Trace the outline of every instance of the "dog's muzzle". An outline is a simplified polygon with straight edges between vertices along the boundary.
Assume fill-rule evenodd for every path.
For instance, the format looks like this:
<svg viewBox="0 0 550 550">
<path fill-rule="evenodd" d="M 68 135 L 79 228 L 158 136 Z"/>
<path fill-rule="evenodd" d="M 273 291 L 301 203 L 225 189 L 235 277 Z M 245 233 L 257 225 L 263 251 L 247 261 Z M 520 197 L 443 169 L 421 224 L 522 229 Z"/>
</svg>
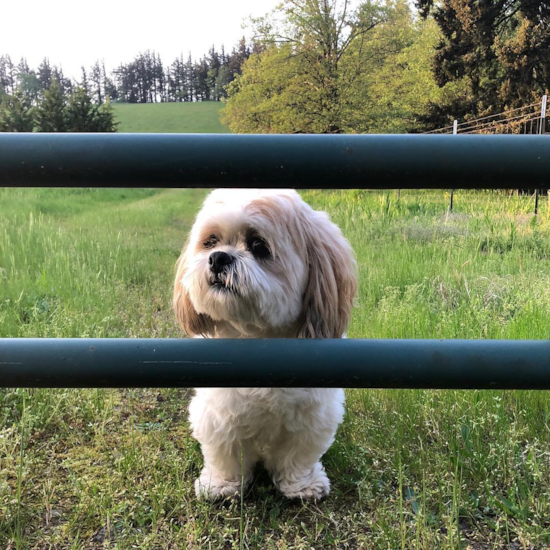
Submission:
<svg viewBox="0 0 550 550">
<path fill-rule="evenodd" d="M 234 263 L 234 257 L 227 253 L 222 251 L 218 251 L 212 253 L 209 257 L 208 264 L 209 262 L 210 276 L 210 282 L 213 286 L 222 287 L 226 287 L 226 275 L 229 268 Z"/>
</svg>

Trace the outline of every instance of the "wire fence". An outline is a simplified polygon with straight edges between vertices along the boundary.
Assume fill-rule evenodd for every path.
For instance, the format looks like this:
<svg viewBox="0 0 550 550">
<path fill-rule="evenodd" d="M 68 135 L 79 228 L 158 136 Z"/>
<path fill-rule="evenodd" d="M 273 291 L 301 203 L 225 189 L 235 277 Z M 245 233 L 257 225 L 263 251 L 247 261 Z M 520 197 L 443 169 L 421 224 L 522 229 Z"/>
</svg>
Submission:
<svg viewBox="0 0 550 550">
<path fill-rule="evenodd" d="M 538 102 L 492 115 L 460 122 L 456 119 L 452 125 L 429 131 L 424 133 L 429 134 L 515 134 L 528 135 L 532 134 L 539 135 L 550 133 L 550 126 L 546 122 L 546 118 L 547 96 L 545 95 Z"/>
<path fill-rule="evenodd" d="M 548 96 L 544 95 L 540 101 L 496 114 L 468 120 L 461 122 L 454 120 L 453 124 L 448 126 L 426 132 L 425 134 L 439 135 L 478 134 L 482 135 L 495 134 L 538 135 L 550 135 L 550 125 L 546 120 L 547 102 Z M 534 214 L 538 214 L 541 189 L 536 188 L 534 192 L 535 197 Z M 450 196 L 449 211 L 453 211 L 455 200 L 455 189 L 451 189 Z"/>
</svg>

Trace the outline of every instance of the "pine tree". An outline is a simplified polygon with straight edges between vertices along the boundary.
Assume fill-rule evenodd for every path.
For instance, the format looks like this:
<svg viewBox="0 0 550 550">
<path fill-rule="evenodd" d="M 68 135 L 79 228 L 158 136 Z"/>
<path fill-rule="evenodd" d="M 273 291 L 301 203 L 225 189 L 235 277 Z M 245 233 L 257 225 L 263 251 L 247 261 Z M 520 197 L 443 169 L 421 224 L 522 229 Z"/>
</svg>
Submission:
<svg viewBox="0 0 550 550">
<path fill-rule="evenodd" d="M 550 2 L 537 0 L 443 0 L 436 4 L 431 0 L 417 0 L 416 4 L 426 16 L 430 11 L 444 35 L 437 47 L 434 62 L 434 75 L 440 87 L 456 82 L 464 85 L 466 92 L 462 100 L 454 97 L 450 103 L 434 104 L 426 122 L 432 126 L 444 125 L 450 117 L 481 116 L 502 112 L 507 109 L 527 104 L 550 88 Z"/>
<path fill-rule="evenodd" d="M 85 94 L 89 94 L 90 89 L 88 77 L 86 70 L 84 66 L 82 66 L 81 69 L 81 80 L 79 84 L 79 88 L 81 88 L 84 90 Z"/>
<path fill-rule="evenodd" d="M 27 97 L 31 103 L 35 104 L 38 100 L 42 87 L 41 83 L 33 70 L 29 66 L 25 58 L 22 58 L 16 68 L 16 88 L 21 91 L 23 95 Z"/>
<path fill-rule="evenodd" d="M 33 109 L 31 102 L 21 91 L 17 91 L 12 95 L 4 95 L 0 100 L 0 132 L 32 132 L 34 128 Z"/>
<path fill-rule="evenodd" d="M 107 77 L 107 72 L 105 67 L 105 63 L 102 61 L 101 67 L 102 77 L 104 85 L 105 101 L 116 101 L 118 98 L 118 91 L 115 84 L 114 80 L 108 76 Z"/>
<path fill-rule="evenodd" d="M 163 102 L 167 101 L 167 95 L 166 72 L 161 59 L 160 54 L 157 54 L 156 62 L 155 67 L 156 87 L 160 101 Z"/>
<path fill-rule="evenodd" d="M 91 80 L 94 97 L 95 101 L 99 104 L 102 104 L 104 99 L 103 91 L 104 89 L 103 77 L 104 71 L 102 71 L 99 61 L 96 61 L 94 65 L 92 66 L 90 80 Z"/>
<path fill-rule="evenodd" d="M 67 124 L 65 112 L 66 100 L 59 82 L 55 79 L 53 79 L 49 89 L 44 92 L 42 100 L 39 105 L 35 110 L 35 120 L 37 132 L 67 132 Z"/>
<path fill-rule="evenodd" d="M 233 49 L 229 57 L 229 62 L 228 66 L 230 71 L 233 76 L 242 74 L 242 67 L 245 61 L 250 57 L 251 53 L 250 49 L 247 45 L 244 36 L 239 42 L 237 46 Z"/>
<path fill-rule="evenodd" d="M 197 100 L 197 85 L 196 68 L 194 63 L 192 59 L 191 53 L 189 53 L 187 61 L 185 64 L 184 69 L 185 101 L 192 101 Z"/>
<path fill-rule="evenodd" d="M 10 95 L 14 93 L 16 89 L 16 68 L 11 59 L 9 55 L 0 56 L 0 95 L 5 94 Z"/>
<path fill-rule="evenodd" d="M 95 116 L 96 120 L 95 125 L 96 129 L 94 131 L 98 132 L 107 133 L 112 133 L 117 131 L 118 124 L 115 120 L 114 112 L 109 99 L 107 99 L 105 103 L 98 107 L 96 107 Z"/>
<path fill-rule="evenodd" d="M 52 69 L 50 65 L 49 59 L 45 58 L 44 59 L 39 66 L 37 72 L 37 76 L 41 84 L 42 90 L 46 90 L 50 87 L 51 83 L 52 75 Z"/>
<path fill-rule="evenodd" d="M 194 64 L 194 70 L 193 74 L 194 78 L 194 83 L 193 87 L 195 91 L 195 99 L 198 101 L 206 101 L 210 99 L 209 73 L 209 66 L 206 58 L 202 58 L 199 62 Z"/>
<path fill-rule="evenodd" d="M 52 81 L 56 79 L 64 95 L 69 95 L 72 89 L 72 81 L 68 78 L 65 77 L 62 68 L 54 65 L 52 68 Z"/>
<path fill-rule="evenodd" d="M 67 128 L 69 132 L 116 132 L 117 125 L 114 119 L 114 114 L 109 102 L 100 106 L 94 104 L 90 96 L 83 87 L 79 87 L 73 91 L 68 101 L 65 111 L 67 124 Z"/>
<path fill-rule="evenodd" d="M 70 95 L 67 105 L 66 110 L 67 127 L 69 132 L 92 132 L 97 131 L 95 126 L 94 107 L 90 97 L 87 93 L 84 87 L 80 86 Z"/>
</svg>

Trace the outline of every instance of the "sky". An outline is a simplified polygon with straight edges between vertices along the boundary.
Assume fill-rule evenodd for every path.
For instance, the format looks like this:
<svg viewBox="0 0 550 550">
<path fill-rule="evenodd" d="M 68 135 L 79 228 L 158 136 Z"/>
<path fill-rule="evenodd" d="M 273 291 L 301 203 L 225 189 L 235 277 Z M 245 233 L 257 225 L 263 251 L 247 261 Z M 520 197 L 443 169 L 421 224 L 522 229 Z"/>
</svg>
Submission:
<svg viewBox="0 0 550 550">
<path fill-rule="evenodd" d="M 0 0 L 0 55 L 9 54 L 14 62 L 18 63 L 21 57 L 25 57 L 32 68 L 36 68 L 45 56 L 52 64 L 61 65 L 66 76 L 79 79 L 81 73 L 80 68 L 83 64 L 88 68 L 97 60 L 104 60 L 108 70 L 112 70 L 121 63 L 131 61 L 140 51 L 153 50 L 159 53 L 166 66 L 182 53 L 186 58 L 190 51 L 195 60 L 207 53 L 213 43 L 219 51 L 223 43 L 228 52 L 246 32 L 241 25 L 251 16 L 262 16 L 279 4 L 278 0 L 157 0 L 143 1 L 113 0 L 106 2 L 84 2 L 80 0 L 32 0 L 9 2 Z"/>
</svg>

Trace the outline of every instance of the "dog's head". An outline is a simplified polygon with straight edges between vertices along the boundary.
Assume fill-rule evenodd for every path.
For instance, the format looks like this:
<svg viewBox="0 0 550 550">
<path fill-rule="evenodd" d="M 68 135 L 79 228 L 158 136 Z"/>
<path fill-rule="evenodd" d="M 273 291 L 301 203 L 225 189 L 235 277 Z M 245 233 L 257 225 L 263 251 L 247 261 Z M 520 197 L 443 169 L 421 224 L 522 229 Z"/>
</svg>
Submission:
<svg viewBox="0 0 550 550">
<path fill-rule="evenodd" d="M 178 260 L 173 303 L 178 320 L 189 335 L 217 336 L 232 333 L 239 336 L 321 338 L 340 338 L 348 325 L 356 287 L 355 263 L 351 247 L 337 226 L 330 221 L 327 213 L 314 211 L 292 190 L 230 190 L 215 190 L 208 196 L 194 224 L 187 244 Z"/>
</svg>

